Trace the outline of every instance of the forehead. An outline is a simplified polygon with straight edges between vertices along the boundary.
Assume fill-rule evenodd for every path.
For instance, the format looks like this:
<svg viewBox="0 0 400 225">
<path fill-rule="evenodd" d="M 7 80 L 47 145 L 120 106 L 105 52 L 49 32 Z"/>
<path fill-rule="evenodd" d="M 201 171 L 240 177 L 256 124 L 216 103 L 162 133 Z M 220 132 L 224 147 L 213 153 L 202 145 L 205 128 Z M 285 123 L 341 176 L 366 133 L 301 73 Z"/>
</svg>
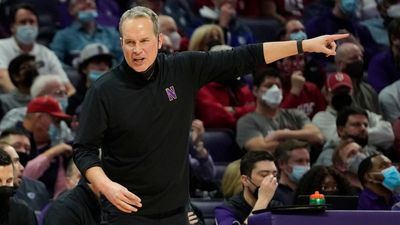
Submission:
<svg viewBox="0 0 400 225">
<path fill-rule="evenodd" d="M 270 84 L 276 84 L 280 85 L 281 83 L 279 78 L 278 77 L 266 76 L 261 84 L 261 86 L 266 86 Z"/>
<path fill-rule="evenodd" d="M 368 118 L 364 115 L 360 114 L 356 114 L 354 115 L 349 115 L 347 122 L 349 123 L 354 122 L 368 122 Z"/>
<path fill-rule="evenodd" d="M 3 146 L 3 149 L 9 154 L 12 159 L 17 158 L 18 158 L 18 154 L 17 153 L 13 147 L 8 145 L 4 145 L 6 146 Z"/>
<path fill-rule="evenodd" d="M 13 144 L 17 142 L 24 142 L 28 143 L 30 142 L 28 137 L 24 135 L 18 134 L 11 134 L 8 138 L 8 143 Z"/>
<path fill-rule="evenodd" d="M 309 152 L 307 148 L 297 148 L 295 149 L 294 149 L 290 151 L 289 152 L 289 157 L 292 159 L 304 158 L 308 158 L 309 156 Z"/>
<path fill-rule="evenodd" d="M 253 171 L 256 172 L 266 170 L 271 171 L 275 171 L 277 170 L 274 162 L 272 161 L 264 160 L 262 161 L 256 162 L 254 165 Z"/>
<path fill-rule="evenodd" d="M 302 23 L 300 21 L 296 20 L 291 20 L 293 21 L 288 22 L 286 26 L 286 30 L 289 32 L 291 32 L 291 30 L 300 29 L 304 29 L 304 27 Z"/>
<path fill-rule="evenodd" d="M 13 168 L 11 163 L 10 165 L 4 166 L 0 166 L 0 177 L 4 179 L 5 178 L 7 178 L 8 180 L 8 178 L 13 176 Z"/>
<path fill-rule="evenodd" d="M 362 51 L 357 45 L 353 44 L 347 44 L 342 48 L 344 48 L 343 51 L 345 53 L 344 55 L 344 59 L 349 59 L 360 56 L 363 56 L 363 52 Z"/>
<path fill-rule="evenodd" d="M 379 167 L 383 164 L 391 164 L 391 160 L 389 159 L 385 156 L 381 154 L 382 155 L 378 155 L 372 158 L 371 159 L 371 163 L 372 161 L 373 168 Z"/>
<path fill-rule="evenodd" d="M 136 39 L 141 38 L 145 36 L 151 36 L 149 35 L 155 36 L 153 26 L 153 24 L 150 18 L 142 16 L 143 17 L 129 18 L 123 21 L 121 28 L 121 36 L 124 38 L 132 39 Z"/>
<path fill-rule="evenodd" d="M 27 9 L 21 8 L 22 9 L 18 9 L 15 15 L 15 20 L 16 22 L 27 19 L 32 19 L 37 20 L 37 18 L 33 12 Z"/>
</svg>

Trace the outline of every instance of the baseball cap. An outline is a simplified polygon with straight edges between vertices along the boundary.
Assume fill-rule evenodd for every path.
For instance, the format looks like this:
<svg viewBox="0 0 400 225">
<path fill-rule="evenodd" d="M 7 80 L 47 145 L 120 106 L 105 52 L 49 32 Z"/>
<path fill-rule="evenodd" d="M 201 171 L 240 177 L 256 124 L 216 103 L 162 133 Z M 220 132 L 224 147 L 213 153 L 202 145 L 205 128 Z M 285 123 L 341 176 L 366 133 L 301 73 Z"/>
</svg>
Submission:
<svg viewBox="0 0 400 225">
<path fill-rule="evenodd" d="M 97 57 L 102 57 L 111 61 L 113 60 L 114 56 L 114 55 L 110 53 L 109 49 L 104 45 L 100 43 L 93 43 L 85 46 L 80 53 L 79 57 L 78 57 L 74 63 L 75 67 L 79 69 L 83 67 L 89 60 L 94 58 Z"/>
<path fill-rule="evenodd" d="M 347 87 L 351 89 L 353 88 L 352 85 L 352 81 L 350 77 L 350 76 L 345 73 L 339 72 L 334 73 L 328 74 L 327 80 L 325 85 L 328 91 L 332 92 L 341 87 Z"/>
<path fill-rule="evenodd" d="M 41 96 L 31 100 L 28 104 L 27 109 L 27 113 L 43 112 L 60 119 L 69 119 L 72 117 L 69 115 L 64 113 L 61 108 L 60 104 L 54 97 L 48 96 Z"/>
</svg>

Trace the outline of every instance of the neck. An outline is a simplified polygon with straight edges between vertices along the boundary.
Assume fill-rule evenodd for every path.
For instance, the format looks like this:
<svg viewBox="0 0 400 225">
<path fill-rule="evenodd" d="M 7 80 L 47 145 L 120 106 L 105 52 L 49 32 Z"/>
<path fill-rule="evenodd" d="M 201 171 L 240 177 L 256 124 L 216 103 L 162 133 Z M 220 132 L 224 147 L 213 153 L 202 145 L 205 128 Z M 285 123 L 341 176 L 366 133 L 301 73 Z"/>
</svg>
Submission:
<svg viewBox="0 0 400 225">
<path fill-rule="evenodd" d="M 278 108 L 272 108 L 267 105 L 263 102 L 258 101 L 257 104 L 256 109 L 255 111 L 260 114 L 269 118 L 273 118 L 274 117 L 278 114 L 279 110 L 279 106 Z"/>
<path fill-rule="evenodd" d="M 248 187 L 244 187 L 243 192 L 244 198 L 247 204 L 248 203 L 251 207 L 255 207 L 254 206 L 256 202 L 256 200 L 251 192 L 251 191 Z"/>
<path fill-rule="evenodd" d="M 89 22 L 81 23 L 81 25 L 84 31 L 87 33 L 91 35 L 95 32 L 96 26 L 96 25 L 95 21 L 91 21 Z"/>
<path fill-rule="evenodd" d="M 34 43 L 30 44 L 26 44 L 20 43 L 15 37 L 15 40 L 18 46 L 24 53 L 28 53 L 32 51 L 34 46 Z"/>
<path fill-rule="evenodd" d="M 23 94 L 28 95 L 30 95 L 30 88 L 22 87 L 18 87 L 18 91 Z"/>
</svg>

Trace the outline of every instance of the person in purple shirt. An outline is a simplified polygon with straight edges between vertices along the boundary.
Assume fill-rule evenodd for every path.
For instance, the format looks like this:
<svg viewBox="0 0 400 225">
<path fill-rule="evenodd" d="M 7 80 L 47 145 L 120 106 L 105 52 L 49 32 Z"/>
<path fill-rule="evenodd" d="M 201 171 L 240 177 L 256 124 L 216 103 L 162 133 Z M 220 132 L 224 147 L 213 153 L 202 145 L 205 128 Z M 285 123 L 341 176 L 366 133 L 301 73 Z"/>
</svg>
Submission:
<svg viewBox="0 0 400 225">
<path fill-rule="evenodd" d="M 243 186 L 243 191 L 235 195 L 228 200 L 228 202 L 216 207 L 215 210 L 215 214 L 216 224 L 221 225 L 247 224 L 247 219 L 253 211 L 267 208 L 268 205 L 273 204 L 278 204 L 271 201 L 273 197 L 278 184 L 276 179 L 277 173 L 277 169 L 275 165 L 273 156 L 264 151 L 249 151 L 241 158 L 240 166 L 241 182 Z"/>
<path fill-rule="evenodd" d="M 367 80 L 369 84 L 371 84 L 378 93 L 384 88 L 400 78 L 400 18 L 396 18 L 390 23 L 388 28 L 390 44 L 390 48 L 376 55 L 371 61 L 368 68 L 368 76 Z"/>
<path fill-rule="evenodd" d="M 392 161 L 382 154 L 378 153 L 370 156 L 363 160 L 359 166 L 358 171 L 358 176 L 364 188 L 359 195 L 358 210 L 391 210 L 392 206 L 398 202 L 400 202 L 400 195 L 396 193 L 400 187 L 400 174 L 396 167 L 392 166 Z"/>
</svg>

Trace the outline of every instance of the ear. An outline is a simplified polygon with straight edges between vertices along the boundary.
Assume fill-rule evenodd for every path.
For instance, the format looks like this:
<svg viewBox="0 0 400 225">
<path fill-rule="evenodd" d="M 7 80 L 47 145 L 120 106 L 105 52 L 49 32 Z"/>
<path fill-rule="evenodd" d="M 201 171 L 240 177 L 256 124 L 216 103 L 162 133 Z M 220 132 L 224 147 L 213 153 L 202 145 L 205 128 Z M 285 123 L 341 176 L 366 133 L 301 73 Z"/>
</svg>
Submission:
<svg viewBox="0 0 400 225">
<path fill-rule="evenodd" d="M 161 49 L 163 43 L 164 37 L 165 36 L 161 33 L 159 33 L 158 38 L 158 49 Z"/>
<path fill-rule="evenodd" d="M 17 27 L 14 22 L 13 24 L 11 24 L 10 30 L 12 34 L 16 34 L 17 28 Z"/>
<path fill-rule="evenodd" d="M 339 137 L 343 137 L 344 136 L 344 132 L 343 129 L 345 129 L 341 126 L 337 126 L 337 132 Z"/>
<path fill-rule="evenodd" d="M 241 182 L 243 186 L 248 187 L 250 184 L 249 180 L 248 182 L 248 177 L 245 175 L 241 175 L 240 178 Z"/>
</svg>

